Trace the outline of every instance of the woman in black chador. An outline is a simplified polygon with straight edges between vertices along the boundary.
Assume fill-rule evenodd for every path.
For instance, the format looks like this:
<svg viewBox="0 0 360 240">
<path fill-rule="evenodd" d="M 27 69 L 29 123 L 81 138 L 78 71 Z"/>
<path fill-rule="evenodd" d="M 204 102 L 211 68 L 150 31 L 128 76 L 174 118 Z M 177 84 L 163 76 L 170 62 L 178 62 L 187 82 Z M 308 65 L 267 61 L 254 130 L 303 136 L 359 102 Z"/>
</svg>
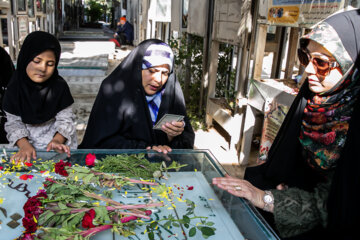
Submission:
<svg viewBox="0 0 360 240">
<path fill-rule="evenodd" d="M 6 133 L 4 129 L 4 125 L 6 120 L 6 116 L 2 108 L 2 101 L 5 91 L 6 87 L 9 82 L 12 75 L 15 70 L 13 63 L 10 57 L 6 51 L 1 47 L 0 48 L 0 64 L 1 68 L 0 73 L 1 71 L 0 78 L 0 116 L 1 120 L 0 125 L 0 143 L 8 143 L 8 141 L 6 137 Z"/>
<path fill-rule="evenodd" d="M 274 222 L 274 226 L 282 238 L 299 240 L 324 239 L 359 239 L 358 229 L 360 212 L 359 208 L 360 194 L 360 159 L 359 154 L 360 140 L 359 136 L 360 130 L 360 9 L 335 14 L 316 25 L 311 31 L 300 39 L 300 47 L 298 51 L 299 60 L 305 67 L 306 79 L 292 105 L 270 149 L 267 161 L 263 165 L 247 168 L 245 174 L 245 180 L 229 177 L 212 179 L 214 184 L 234 195 L 248 199 L 251 203 L 268 212 L 263 212 L 269 221 Z"/>
<path fill-rule="evenodd" d="M 102 83 L 91 113 L 83 141 L 79 147 L 84 148 L 125 149 L 153 149 L 165 153 L 169 152 L 173 148 L 180 149 L 193 148 L 194 138 L 194 133 L 186 113 L 186 109 L 182 90 L 173 72 L 173 52 L 167 44 L 159 40 L 153 39 L 144 41 L 129 54 L 123 61 Z M 162 130 L 153 130 L 153 126 L 167 113 L 185 116 L 184 121 L 168 123 L 162 126 Z"/>
</svg>

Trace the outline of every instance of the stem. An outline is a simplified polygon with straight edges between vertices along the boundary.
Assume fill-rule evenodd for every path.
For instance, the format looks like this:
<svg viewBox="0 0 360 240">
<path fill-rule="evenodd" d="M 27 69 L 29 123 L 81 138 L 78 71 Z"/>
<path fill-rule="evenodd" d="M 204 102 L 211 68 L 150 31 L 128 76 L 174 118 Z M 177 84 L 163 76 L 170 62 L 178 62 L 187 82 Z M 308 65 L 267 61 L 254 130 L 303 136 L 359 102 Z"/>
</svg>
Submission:
<svg viewBox="0 0 360 240">
<path fill-rule="evenodd" d="M 101 226 L 92 228 L 88 230 L 80 232 L 79 234 L 80 234 L 84 237 L 85 237 L 89 236 L 94 235 L 102 231 L 107 230 L 112 228 L 112 225 L 103 225 Z"/>
</svg>

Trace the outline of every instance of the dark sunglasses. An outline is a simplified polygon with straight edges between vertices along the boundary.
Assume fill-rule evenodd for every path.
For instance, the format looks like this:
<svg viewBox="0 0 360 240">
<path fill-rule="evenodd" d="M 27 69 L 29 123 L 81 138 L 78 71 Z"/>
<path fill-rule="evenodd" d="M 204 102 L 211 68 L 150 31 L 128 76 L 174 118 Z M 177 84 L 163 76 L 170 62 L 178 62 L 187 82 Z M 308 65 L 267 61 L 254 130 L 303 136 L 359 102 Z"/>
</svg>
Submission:
<svg viewBox="0 0 360 240">
<path fill-rule="evenodd" d="M 309 52 L 308 52 L 306 48 L 305 49 L 299 48 L 298 51 L 298 56 L 299 60 L 302 65 L 306 66 L 309 64 L 310 60 L 314 66 L 317 69 L 315 69 L 318 74 L 323 76 L 327 76 L 331 70 L 337 67 L 339 67 L 339 64 L 335 61 L 328 61 L 316 56 L 311 56 Z"/>
</svg>

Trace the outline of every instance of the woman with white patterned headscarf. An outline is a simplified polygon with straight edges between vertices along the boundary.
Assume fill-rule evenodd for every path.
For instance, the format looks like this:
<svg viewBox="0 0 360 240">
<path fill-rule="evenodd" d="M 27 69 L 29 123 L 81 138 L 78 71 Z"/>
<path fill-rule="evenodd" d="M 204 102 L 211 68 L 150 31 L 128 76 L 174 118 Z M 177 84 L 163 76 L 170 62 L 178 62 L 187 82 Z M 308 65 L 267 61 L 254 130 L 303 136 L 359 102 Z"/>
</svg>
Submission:
<svg viewBox="0 0 360 240">
<path fill-rule="evenodd" d="M 86 132 L 80 148 L 132 149 L 153 149 L 159 152 L 167 153 L 173 149 L 193 148 L 194 138 L 194 133 L 186 113 L 185 103 L 182 91 L 173 71 L 173 64 L 174 56 L 170 46 L 159 40 L 152 39 L 144 41 L 129 54 L 124 60 L 103 82 L 101 86 L 90 116 Z M 164 124 L 161 130 L 153 130 L 153 126 L 166 114 L 185 115 L 184 121 Z"/>
</svg>

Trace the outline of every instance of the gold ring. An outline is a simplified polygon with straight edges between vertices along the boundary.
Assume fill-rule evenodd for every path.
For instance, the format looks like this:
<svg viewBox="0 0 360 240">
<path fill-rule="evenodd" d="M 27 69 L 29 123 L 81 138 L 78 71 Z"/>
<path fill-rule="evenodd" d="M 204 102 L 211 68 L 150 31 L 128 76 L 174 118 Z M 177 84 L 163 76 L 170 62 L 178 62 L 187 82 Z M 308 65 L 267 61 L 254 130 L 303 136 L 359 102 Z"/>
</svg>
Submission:
<svg viewBox="0 0 360 240">
<path fill-rule="evenodd" d="M 243 189 L 239 186 L 235 186 L 235 190 L 237 191 L 241 191 Z"/>
</svg>

